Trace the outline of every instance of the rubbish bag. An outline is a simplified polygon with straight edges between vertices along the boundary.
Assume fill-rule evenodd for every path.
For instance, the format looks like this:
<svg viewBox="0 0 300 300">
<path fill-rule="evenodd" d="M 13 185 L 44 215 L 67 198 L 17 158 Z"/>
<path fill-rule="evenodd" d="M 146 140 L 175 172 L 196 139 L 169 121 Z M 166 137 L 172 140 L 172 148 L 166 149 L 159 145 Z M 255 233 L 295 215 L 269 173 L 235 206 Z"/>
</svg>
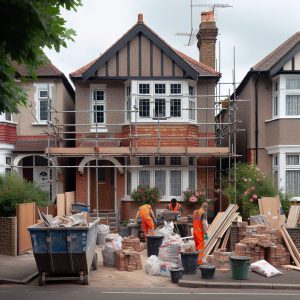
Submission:
<svg viewBox="0 0 300 300">
<path fill-rule="evenodd" d="M 149 275 L 153 276 L 157 276 L 160 272 L 160 262 L 157 256 L 153 255 L 151 255 L 146 261 L 145 268 L 145 272 Z"/>
<path fill-rule="evenodd" d="M 164 221 L 164 225 L 160 230 L 159 228 L 158 233 L 164 236 L 164 237 L 168 237 L 172 235 L 174 230 L 174 223 L 172 221 L 168 223 L 169 222 Z"/>
<path fill-rule="evenodd" d="M 114 249 L 115 250 L 121 250 L 122 248 L 122 242 L 123 238 L 117 233 L 115 234 L 108 234 L 105 239 L 105 245 Z"/>
<path fill-rule="evenodd" d="M 264 260 L 260 260 L 251 264 L 249 269 L 262 275 L 268 277 L 270 277 L 278 275 L 282 275 L 283 273 L 271 265 L 271 264 Z"/>
<path fill-rule="evenodd" d="M 109 226 L 104 224 L 101 224 L 97 226 L 97 245 L 104 246 L 105 242 L 105 238 L 106 238 L 110 231 Z"/>
<path fill-rule="evenodd" d="M 162 244 L 159 248 L 159 252 L 158 257 L 161 261 L 166 262 L 170 262 L 176 264 L 176 265 L 181 266 L 181 257 L 180 253 L 181 249 L 184 244 L 182 240 L 178 234 L 167 237 L 165 237 L 162 242 Z"/>
</svg>

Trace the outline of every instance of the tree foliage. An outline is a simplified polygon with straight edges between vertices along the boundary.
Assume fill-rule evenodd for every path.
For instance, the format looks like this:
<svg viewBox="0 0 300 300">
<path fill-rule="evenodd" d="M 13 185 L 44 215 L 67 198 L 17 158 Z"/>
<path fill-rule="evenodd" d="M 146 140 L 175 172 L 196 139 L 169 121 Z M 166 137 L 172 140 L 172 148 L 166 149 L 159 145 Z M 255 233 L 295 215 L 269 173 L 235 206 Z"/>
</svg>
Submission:
<svg viewBox="0 0 300 300">
<path fill-rule="evenodd" d="M 59 52 L 61 47 L 66 47 L 66 40 L 72 40 L 75 35 L 75 31 L 65 27 L 65 21 L 61 16 L 61 9 L 72 10 L 76 10 L 81 4 L 81 0 L 0 0 L 0 112 L 18 112 L 18 104 L 26 105 L 27 96 L 23 90 L 19 87 L 16 81 L 16 70 L 12 62 L 27 66 L 29 76 L 35 76 L 34 70 L 39 66 L 46 63 L 47 59 L 43 49 L 46 47 Z"/>
</svg>

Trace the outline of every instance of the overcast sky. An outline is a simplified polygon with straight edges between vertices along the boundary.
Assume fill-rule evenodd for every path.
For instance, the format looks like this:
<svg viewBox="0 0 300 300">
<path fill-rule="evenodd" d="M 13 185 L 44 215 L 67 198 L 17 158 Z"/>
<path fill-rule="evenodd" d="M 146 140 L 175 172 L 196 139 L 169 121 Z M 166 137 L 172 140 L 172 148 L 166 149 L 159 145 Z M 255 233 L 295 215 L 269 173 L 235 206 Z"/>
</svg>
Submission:
<svg viewBox="0 0 300 300">
<path fill-rule="evenodd" d="M 68 42 L 68 49 L 62 49 L 60 53 L 53 51 L 45 51 L 53 64 L 66 74 L 66 75 L 93 60 L 107 49 L 131 27 L 136 23 L 138 13 L 144 13 L 144 22 L 171 45 L 198 60 L 199 55 L 196 43 L 189 47 L 185 46 L 187 38 L 174 35 L 178 32 L 190 32 L 190 0 L 82 0 L 83 6 L 79 8 L 77 12 L 63 12 L 63 16 L 67 21 L 67 27 L 75 29 L 77 33 L 75 42 Z M 193 4 L 204 4 L 218 3 L 231 5 L 234 7 L 217 9 L 216 16 L 216 21 L 219 32 L 217 44 L 221 43 L 221 62 L 222 82 L 232 82 L 233 58 L 233 47 L 235 47 L 236 73 L 236 82 L 241 81 L 249 69 L 275 48 L 300 29 L 300 0 L 229 0 L 223 1 L 201 0 L 193 0 Z M 201 12 L 208 9 L 201 7 L 193 7 L 193 28 L 197 29 L 199 25 Z"/>
</svg>

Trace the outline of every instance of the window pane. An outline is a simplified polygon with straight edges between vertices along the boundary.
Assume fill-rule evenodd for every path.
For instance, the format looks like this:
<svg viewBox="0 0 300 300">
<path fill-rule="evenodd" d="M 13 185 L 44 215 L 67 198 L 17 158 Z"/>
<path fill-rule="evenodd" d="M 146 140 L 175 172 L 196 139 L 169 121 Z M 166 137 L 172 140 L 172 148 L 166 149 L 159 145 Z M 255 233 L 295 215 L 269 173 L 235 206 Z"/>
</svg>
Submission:
<svg viewBox="0 0 300 300">
<path fill-rule="evenodd" d="M 275 170 L 273 172 L 273 183 L 276 189 L 277 191 L 278 189 L 278 172 L 279 171 Z"/>
<path fill-rule="evenodd" d="M 139 94 L 150 94 L 150 84 L 139 84 Z"/>
<path fill-rule="evenodd" d="M 276 155 L 274 156 L 273 157 L 273 166 L 278 166 L 278 156 Z"/>
<path fill-rule="evenodd" d="M 166 92 L 166 88 L 165 84 L 155 84 L 155 94 L 165 94 Z"/>
<path fill-rule="evenodd" d="M 188 189 L 191 191 L 195 191 L 195 170 L 189 170 L 189 185 Z"/>
<path fill-rule="evenodd" d="M 191 120 L 195 120 L 195 101 L 193 101 L 189 100 L 189 119 Z"/>
<path fill-rule="evenodd" d="M 104 101 L 104 91 L 102 90 L 94 90 L 93 93 L 93 100 L 96 101 Z"/>
<path fill-rule="evenodd" d="M 181 94 L 181 84 L 171 84 L 170 87 L 170 93 L 173 94 Z"/>
<path fill-rule="evenodd" d="M 48 119 L 48 101 L 46 100 L 40 100 L 40 120 L 45 121 Z"/>
<path fill-rule="evenodd" d="M 287 170 L 286 173 L 286 190 L 287 194 L 289 194 L 293 196 L 300 196 L 300 170 Z"/>
<path fill-rule="evenodd" d="M 165 157 L 155 157 L 155 165 L 165 165 Z"/>
<path fill-rule="evenodd" d="M 5 113 L 5 120 L 7 121 L 11 121 L 12 119 L 12 114 L 10 113 Z"/>
<path fill-rule="evenodd" d="M 127 120 L 130 120 L 131 118 L 131 98 L 129 97 L 128 96 L 126 105 L 127 107 Z"/>
<path fill-rule="evenodd" d="M 296 89 L 300 89 L 300 79 L 287 79 L 286 82 L 286 88 L 287 90 Z"/>
<path fill-rule="evenodd" d="M 95 105 L 93 106 L 94 114 L 94 123 L 104 123 L 104 105 Z"/>
<path fill-rule="evenodd" d="M 143 170 L 139 171 L 139 184 L 140 186 L 149 187 L 150 185 L 150 171 L 148 170 Z"/>
<path fill-rule="evenodd" d="M 162 196 L 166 195 L 166 172 L 162 170 L 156 170 L 155 173 L 155 187 L 157 187 L 159 191 L 160 196 Z"/>
<path fill-rule="evenodd" d="M 299 165 L 299 156 L 298 154 L 296 155 L 286 155 L 286 165 Z"/>
<path fill-rule="evenodd" d="M 139 165 L 150 165 L 150 158 L 148 157 L 139 157 Z"/>
<path fill-rule="evenodd" d="M 142 117 L 150 117 L 150 100 L 148 99 L 140 99 L 139 102 L 139 116 Z"/>
<path fill-rule="evenodd" d="M 274 97 L 273 98 L 273 116 L 277 116 L 278 114 L 278 97 L 276 96 Z"/>
<path fill-rule="evenodd" d="M 195 164 L 195 158 L 193 157 L 189 157 L 189 164 L 190 166 L 194 166 Z"/>
<path fill-rule="evenodd" d="M 131 94 L 131 86 L 130 85 L 126 87 L 126 96 L 132 95 Z"/>
<path fill-rule="evenodd" d="M 181 165 L 181 157 L 171 157 L 170 160 L 170 164 L 173 165 Z"/>
<path fill-rule="evenodd" d="M 181 171 L 179 170 L 171 170 L 170 173 L 170 195 L 173 196 L 181 196 Z"/>
<path fill-rule="evenodd" d="M 286 115 L 300 115 L 300 95 L 287 95 L 286 98 Z"/>
<path fill-rule="evenodd" d="M 171 112 L 171 117 L 181 117 L 181 100 L 179 99 L 171 99 L 171 105 L 170 110 L 171 110 L 170 114 Z"/>
<path fill-rule="evenodd" d="M 155 99 L 155 117 L 165 117 L 166 115 L 166 108 L 165 99 Z"/>
<path fill-rule="evenodd" d="M 129 170 L 127 170 L 127 195 L 131 195 L 131 171 Z"/>
<path fill-rule="evenodd" d="M 194 96 L 194 87 L 193 86 L 189 86 L 189 94 L 190 96 Z"/>
<path fill-rule="evenodd" d="M 39 93 L 39 97 L 42 98 L 47 98 L 48 96 L 48 91 L 46 90 L 40 90 Z"/>
</svg>

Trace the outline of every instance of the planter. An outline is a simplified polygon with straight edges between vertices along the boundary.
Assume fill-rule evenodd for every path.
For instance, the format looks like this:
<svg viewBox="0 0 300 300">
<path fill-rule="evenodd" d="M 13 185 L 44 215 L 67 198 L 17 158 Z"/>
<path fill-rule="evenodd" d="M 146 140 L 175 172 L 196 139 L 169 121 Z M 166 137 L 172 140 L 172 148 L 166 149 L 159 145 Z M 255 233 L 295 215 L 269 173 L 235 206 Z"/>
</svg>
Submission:
<svg viewBox="0 0 300 300">
<path fill-rule="evenodd" d="M 150 257 L 151 255 L 155 255 L 158 256 L 159 251 L 159 247 L 161 246 L 164 236 L 152 236 L 148 235 L 147 237 L 146 235 L 147 243 L 147 256 Z"/>
<path fill-rule="evenodd" d="M 183 278 L 182 277 L 183 272 L 183 268 L 179 267 L 169 268 L 171 278 L 171 282 L 174 283 L 178 283 L 179 279 Z"/>
<path fill-rule="evenodd" d="M 251 258 L 246 256 L 231 256 L 230 258 L 230 262 L 232 274 L 232 279 L 239 280 L 247 280 L 248 278 L 248 274 Z"/>
</svg>

